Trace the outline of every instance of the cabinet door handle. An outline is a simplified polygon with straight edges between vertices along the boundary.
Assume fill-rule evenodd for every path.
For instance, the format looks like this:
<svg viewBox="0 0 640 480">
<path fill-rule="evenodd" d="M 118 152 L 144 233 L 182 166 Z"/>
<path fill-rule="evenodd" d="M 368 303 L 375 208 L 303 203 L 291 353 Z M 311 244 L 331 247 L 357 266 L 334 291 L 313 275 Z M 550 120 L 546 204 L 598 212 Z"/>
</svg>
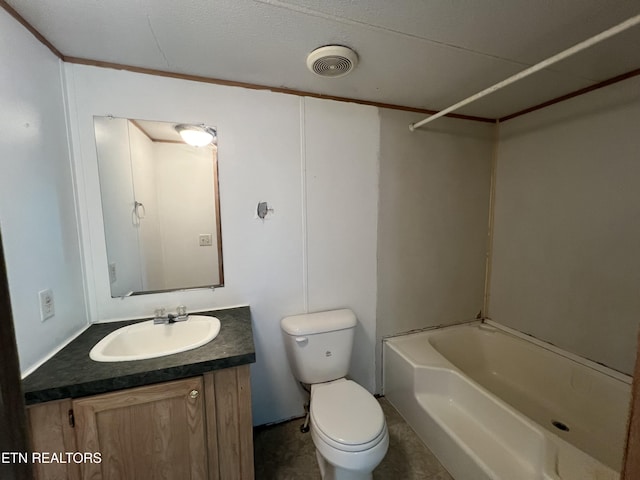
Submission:
<svg viewBox="0 0 640 480">
<path fill-rule="evenodd" d="M 191 399 L 195 399 L 198 398 L 199 395 L 199 391 L 194 389 L 195 390 L 191 390 L 191 393 L 190 391 L 189 395 Z"/>
</svg>

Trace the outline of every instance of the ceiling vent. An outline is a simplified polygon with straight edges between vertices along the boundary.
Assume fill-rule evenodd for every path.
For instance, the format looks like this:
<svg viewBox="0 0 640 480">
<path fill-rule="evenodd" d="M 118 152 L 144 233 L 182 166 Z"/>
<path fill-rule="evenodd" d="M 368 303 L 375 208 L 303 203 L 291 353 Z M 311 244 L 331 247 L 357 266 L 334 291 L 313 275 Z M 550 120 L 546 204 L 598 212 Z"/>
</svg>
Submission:
<svg viewBox="0 0 640 480">
<path fill-rule="evenodd" d="M 346 75 L 358 64 L 358 57 L 356 53 L 349 48 L 343 46 L 329 45 L 317 49 L 310 53 L 307 59 L 307 67 L 314 73 L 323 77 L 330 77 L 334 78 Z"/>
</svg>

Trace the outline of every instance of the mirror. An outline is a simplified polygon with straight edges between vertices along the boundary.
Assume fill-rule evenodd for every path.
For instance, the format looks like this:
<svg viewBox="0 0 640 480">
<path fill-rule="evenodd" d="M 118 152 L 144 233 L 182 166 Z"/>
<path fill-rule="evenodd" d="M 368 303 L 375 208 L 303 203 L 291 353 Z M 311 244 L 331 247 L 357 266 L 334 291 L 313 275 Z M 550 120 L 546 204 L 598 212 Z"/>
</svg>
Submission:
<svg viewBox="0 0 640 480">
<path fill-rule="evenodd" d="M 208 145 L 197 147 L 186 144 L 178 132 L 186 124 L 95 116 L 94 125 L 111 296 L 118 297 L 182 289 L 223 286 L 223 273 L 217 159 L 217 136 L 214 128 L 205 127 L 214 137 Z"/>
</svg>

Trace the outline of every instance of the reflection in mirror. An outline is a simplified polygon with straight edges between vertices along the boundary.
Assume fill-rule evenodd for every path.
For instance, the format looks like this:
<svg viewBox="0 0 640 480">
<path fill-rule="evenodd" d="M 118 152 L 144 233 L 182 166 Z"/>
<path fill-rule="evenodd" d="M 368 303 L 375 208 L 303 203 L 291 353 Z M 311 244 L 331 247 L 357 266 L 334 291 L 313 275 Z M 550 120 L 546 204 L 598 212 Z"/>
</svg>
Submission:
<svg viewBox="0 0 640 480">
<path fill-rule="evenodd" d="M 185 124 L 106 117 L 94 117 L 95 134 L 111 296 L 116 297 L 180 289 L 223 286 L 222 256 L 217 163 L 217 137 L 213 128 L 206 127 L 214 135 L 211 143 L 201 147 L 187 146 L 174 127 Z"/>
</svg>

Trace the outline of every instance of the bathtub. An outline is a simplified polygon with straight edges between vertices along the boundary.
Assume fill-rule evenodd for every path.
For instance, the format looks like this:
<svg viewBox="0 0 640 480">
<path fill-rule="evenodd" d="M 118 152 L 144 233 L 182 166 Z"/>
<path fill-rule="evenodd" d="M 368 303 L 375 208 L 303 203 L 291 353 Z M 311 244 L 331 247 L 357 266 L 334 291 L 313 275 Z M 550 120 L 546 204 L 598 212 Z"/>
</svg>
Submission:
<svg viewBox="0 0 640 480">
<path fill-rule="evenodd" d="M 621 468 L 631 387 L 631 378 L 563 352 L 552 346 L 536 340 L 531 341 L 506 331 L 498 325 L 478 322 L 385 339 L 383 349 L 384 394 L 456 480 L 618 480 Z"/>
</svg>

